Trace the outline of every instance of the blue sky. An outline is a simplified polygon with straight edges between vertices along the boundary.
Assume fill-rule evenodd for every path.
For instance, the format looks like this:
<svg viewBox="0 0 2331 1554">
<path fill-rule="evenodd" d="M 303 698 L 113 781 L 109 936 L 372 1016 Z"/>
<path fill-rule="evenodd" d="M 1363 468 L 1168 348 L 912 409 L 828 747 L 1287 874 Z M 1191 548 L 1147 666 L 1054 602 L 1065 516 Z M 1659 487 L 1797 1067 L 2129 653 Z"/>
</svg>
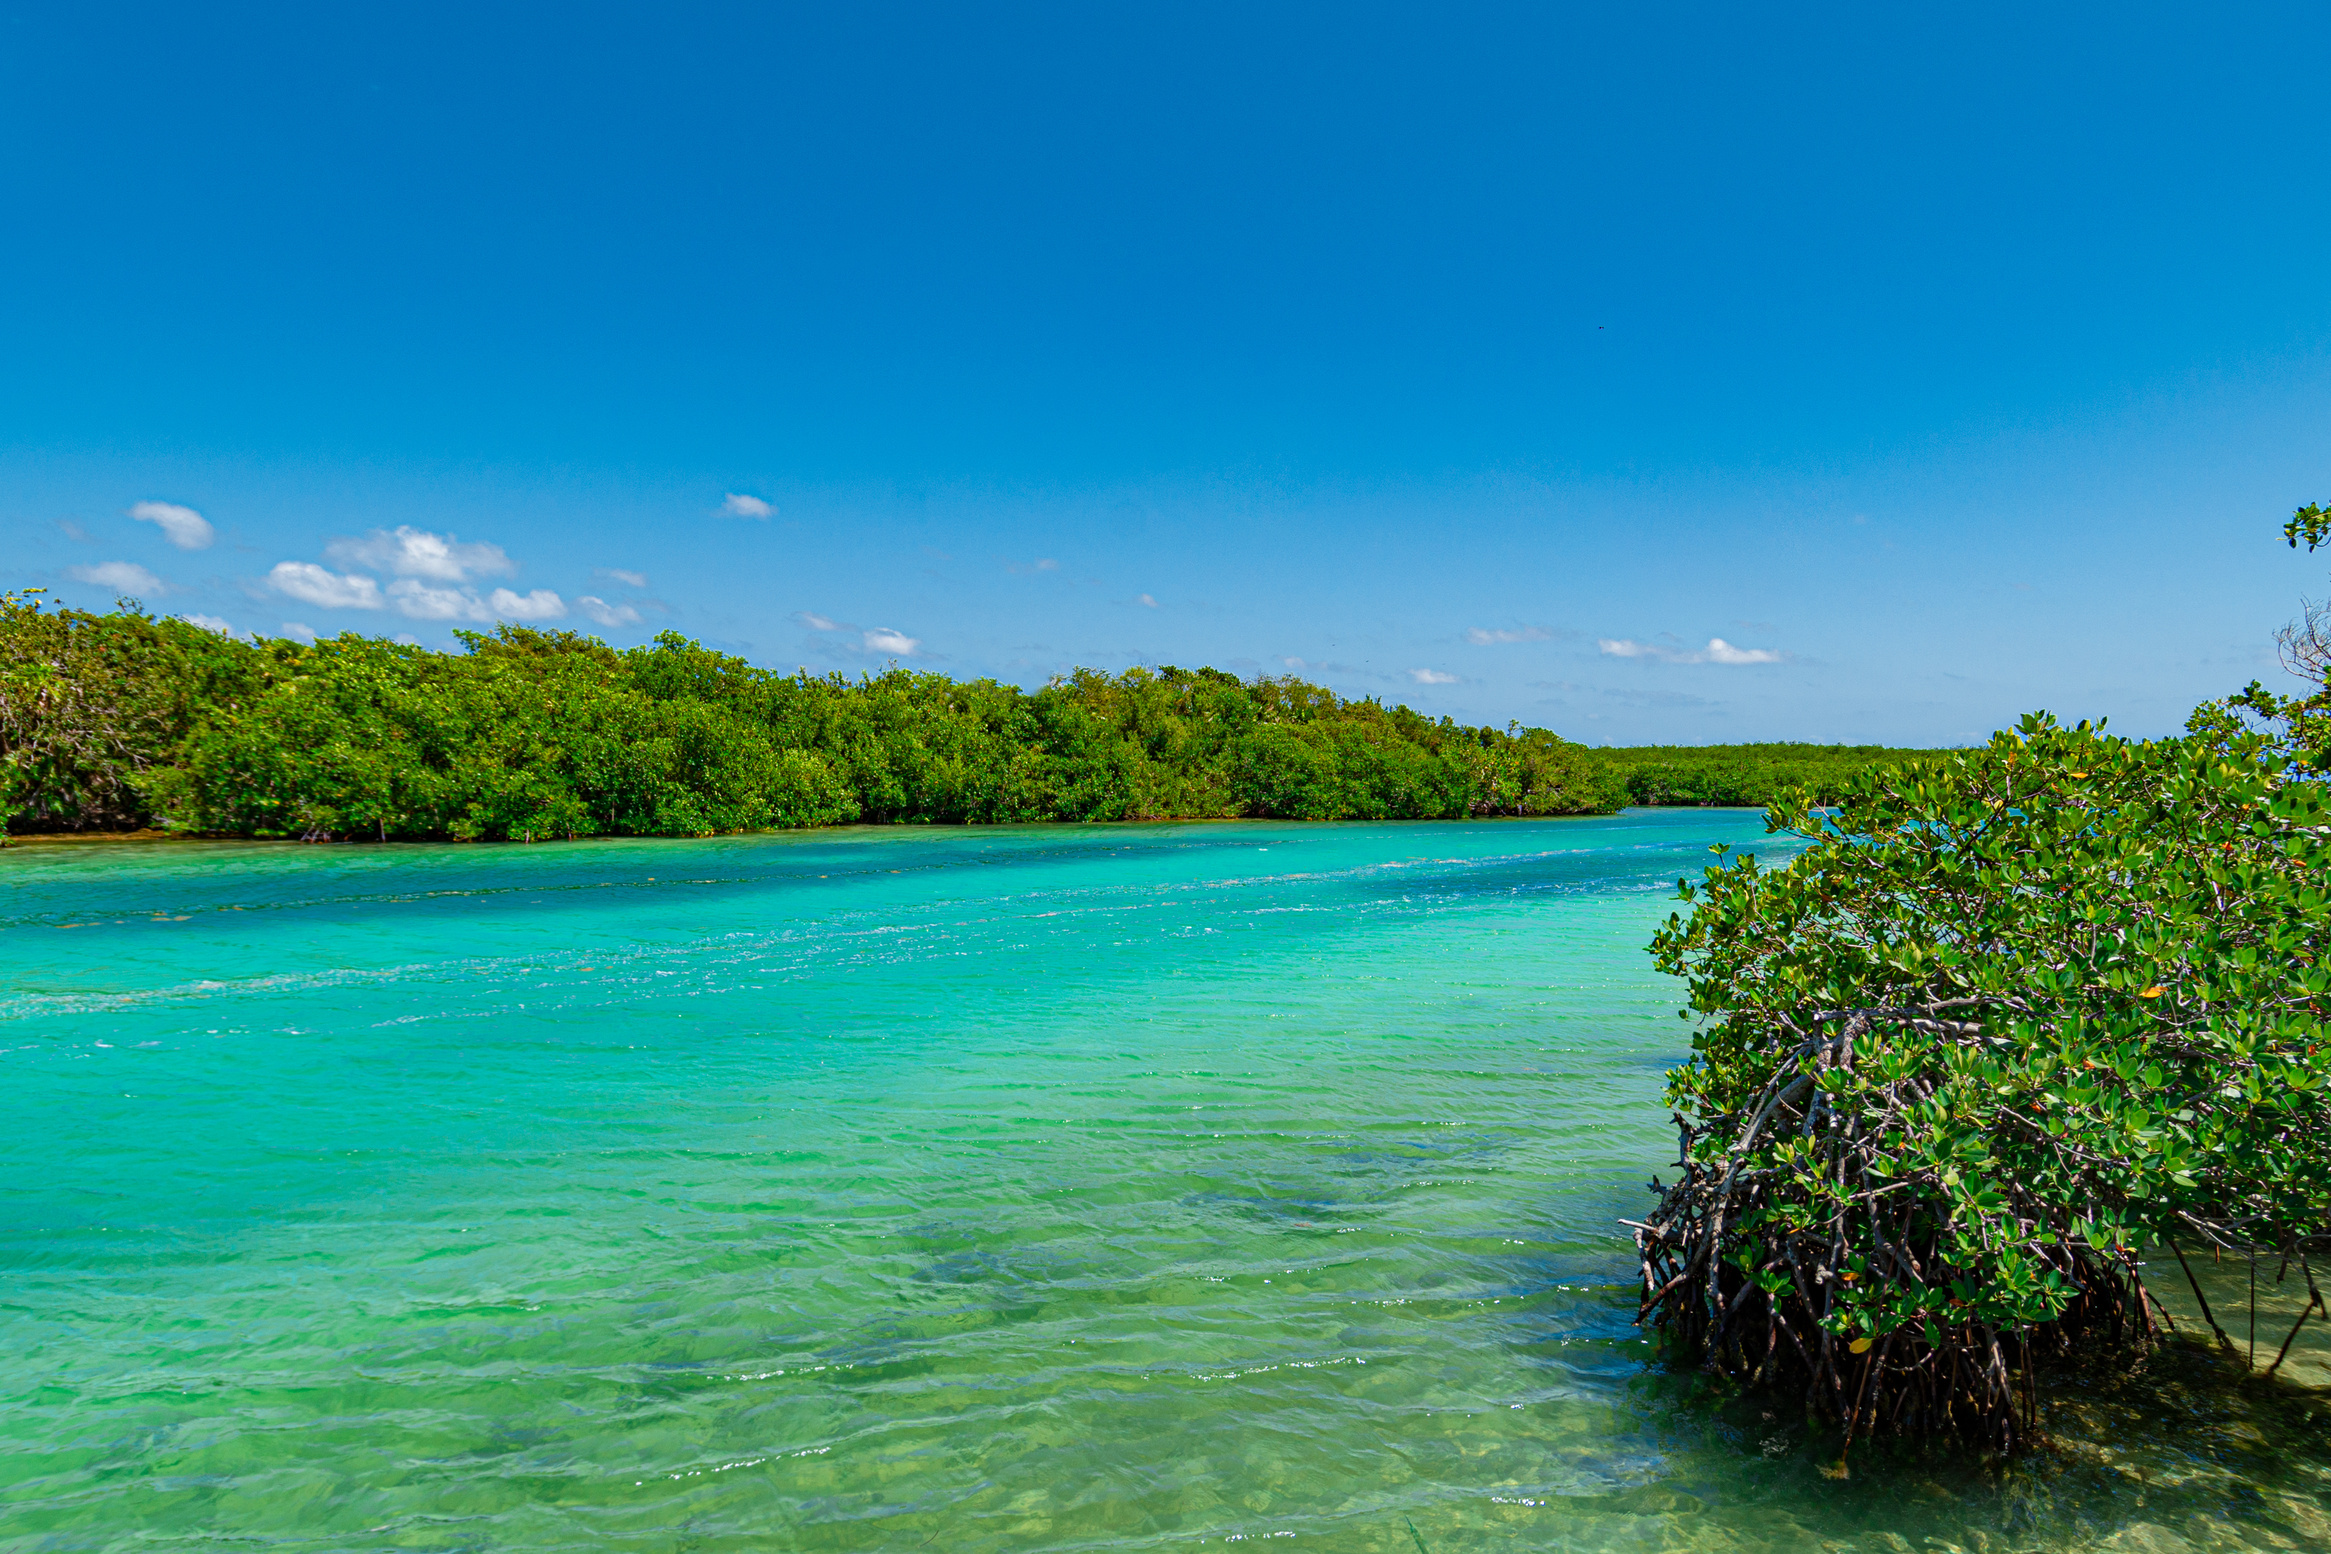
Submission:
<svg viewBox="0 0 2331 1554">
<path fill-rule="evenodd" d="M 2270 634 L 2327 569 L 2275 537 L 2290 507 L 2331 497 L 2331 142 L 2320 127 L 2331 15 L 2303 6 L 1812 9 L 1467 7 L 41 7 L 0 3 L 0 531 L 8 581 L 96 607 L 122 592 L 243 630 L 404 633 L 441 645 L 456 625 L 526 618 L 635 642 L 672 628 L 770 664 L 856 671 L 889 661 L 1036 684 L 1067 666 L 1172 663 L 1304 676 L 1478 722 L 1517 719 L 1595 743 L 1782 738 L 1958 743 L 2038 706 L 2147 734 L 2273 667 Z"/>
</svg>

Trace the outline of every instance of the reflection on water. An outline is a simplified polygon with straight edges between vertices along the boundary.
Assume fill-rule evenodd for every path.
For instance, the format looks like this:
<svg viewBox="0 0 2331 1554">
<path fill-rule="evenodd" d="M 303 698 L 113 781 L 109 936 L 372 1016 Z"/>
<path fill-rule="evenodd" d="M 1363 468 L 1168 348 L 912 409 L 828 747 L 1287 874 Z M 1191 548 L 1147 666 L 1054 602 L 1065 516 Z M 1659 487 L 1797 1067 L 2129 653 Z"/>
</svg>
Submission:
<svg viewBox="0 0 2331 1554">
<path fill-rule="evenodd" d="M 728 841 L 513 848 L 40 847 L 1 853 L 0 982 L 0 1543 L 52 1550 L 159 1544 L 307 1549 L 1135 1549 L 1243 1542 L 1353 1550 L 2324 1548 L 2324 1418 L 2297 1388 L 2247 1385 L 2207 1349 L 2165 1351 L 2132 1377 L 2058 1392 L 2057 1449 L 2008 1468 L 1856 1453 L 1848 1479 L 1799 1417 L 1666 1372 L 1634 1329 L 1623 1214 L 1674 1147 L 1657 1095 L 1686 1030 L 1640 947 L 1711 840 L 1765 846 L 1755 816 L 1696 810 L 1579 822 L 852 832 Z"/>
</svg>

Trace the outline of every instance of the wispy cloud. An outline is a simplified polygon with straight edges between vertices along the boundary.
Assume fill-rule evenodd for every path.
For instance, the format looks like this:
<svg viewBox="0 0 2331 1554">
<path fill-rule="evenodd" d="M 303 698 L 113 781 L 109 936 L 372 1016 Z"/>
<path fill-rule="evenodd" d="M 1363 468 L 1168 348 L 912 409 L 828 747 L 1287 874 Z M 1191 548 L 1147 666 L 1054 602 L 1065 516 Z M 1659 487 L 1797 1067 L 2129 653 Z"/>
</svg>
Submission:
<svg viewBox="0 0 2331 1554">
<path fill-rule="evenodd" d="M 66 568 L 66 575 L 73 580 L 92 585 L 114 588 L 125 594 L 157 594 L 169 591 L 165 581 L 141 565 L 125 561 L 114 561 Z"/>
<path fill-rule="evenodd" d="M 1413 668 L 1406 672 L 1417 685 L 1450 685 L 1460 683 L 1461 677 L 1457 675 L 1427 668 Z"/>
<path fill-rule="evenodd" d="M 727 493 L 724 498 L 720 512 L 725 516 L 766 521 L 775 515 L 776 509 L 772 504 L 758 497 L 740 493 Z"/>
<path fill-rule="evenodd" d="M 285 637 L 310 644 L 317 640 L 318 634 L 312 627 L 300 622 L 288 621 L 281 623 L 280 630 Z"/>
<path fill-rule="evenodd" d="M 54 521 L 54 526 L 69 538 L 79 543 L 90 544 L 96 543 L 95 539 L 82 525 L 70 518 L 61 518 Z"/>
<path fill-rule="evenodd" d="M 1467 628 L 1463 638 L 1471 645 L 1481 646 L 1545 641 L 1551 640 L 1553 634 L 1544 628 L 1536 626 L 1525 626 L 1517 628 Z"/>
<path fill-rule="evenodd" d="M 1627 639 L 1599 639 L 1599 649 L 1604 655 L 1682 664 L 1750 665 L 1782 662 L 1785 656 L 1777 650 L 1741 648 L 1713 636 L 1704 649 L 1690 650 Z"/>
<path fill-rule="evenodd" d="M 1147 592 L 1138 596 L 1138 603 L 1144 607 L 1155 609 L 1160 607 L 1157 600 Z"/>
<path fill-rule="evenodd" d="M 800 611 L 794 617 L 813 631 L 846 636 L 856 633 L 859 642 L 843 645 L 849 650 L 893 657 L 921 657 L 922 640 L 890 627 L 863 628 L 808 611 Z"/>
<path fill-rule="evenodd" d="M 489 597 L 488 603 L 495 618 L 525 621 L 562 618 L 568 612 L 561 596 L 552 590 L 539 588 L 522 595 L 507 588 L 496 588 Z"/>
<path fill-rule="evenodd" d="M 389 584 L 387 594 L 395 608 L 409 618 L 428 620 L 483 620 L 487 618 L 485 604 L 473 590 L 455 587 L 437 587 L 413 578 L 402 578 Z"/>
<path fill-rule="evenodd" d="M 594 576 L 600 580 L 619 583 L 635 589 L 646 589 L 650 583 L 645 573 L 615 568 L 599 568 L 594 570 Z"/>
<path fill-rule="evenodd" d="M 180 505 L 156 501 L 139 501 L 127 511 L 134 521 L 155 523 L 171 545 L 183 550 L 201 550 L 209 547 L 215 540 L 215 529 L 197 510 Z"/>
<path fill-rule="evenodd" d="M 1679 691 L 1604 688 L 1597 692 L 1600 696 L 1615 700 L 1631 707 L 1671 710 L 1706 710 L 1720 713 L 1726 710 L 1721 702 Z"/>
<path fill-rule="evenodd" d="M 1360 667 L 1335 661 L 1311 661 L 1298 656 L 1281 656 L 1278 661 L 1292 672 L 1299 674 L 1333 674 L 1379 680 L 1386 677 Z M 1252 661 L 1235 661 L 1242 663 Z"/>
<path fill-rule="evenodd" d="M 1704 651 L 1707 662 L 1734 665 L 1744 665 L 1782 662 L 1784 655 L 1776 650 L 1739 648 L 1719 638 L 1712 638 Z"/>
<path fill-rule="evenodd" d="M 1014 575 L 1030 575 L 1058 571 L 1060 567 L 1059 561 L 1051 558 L 1041 558 L 1029 563 L 1010 561 L 1005 562 L 1006 571 Z"/>
<path fill-rule="evenodd" d="M 407 618 L 435 621 L 552 620 L 566 615 L 565 601 L 552 589 L 536 589 L 524 594 L 500 587 L 483 597 L 471 588 L 438 586 L 411 575 L 396 578 L 384 592 L 373 578 L 355 573 L 340 574 L 310 562 L 284 561 L 272 568 L 267 582 L 276 592 L 325 608 L 379 609 L 391 606 Z"/>
<path fill-rule="evenodd" d="M 630 605 L 613 605 L 595 595 L 582 595 L 575 601 L 576 607 L 591 620 L 605 628 L 633 624 L 640 620 L 639 612 Z"/>
<path fill-rule="evenodd" d="M 282 561 L 272 568 L 267 579 L 269 586 L 279 593 L 325 608 L 379 609 L 384 606 L 376 580 L 366 576 L 335 573 L 315 563 L 300 561 Z"/>
<path fill-rule="evenodd" d="M 346 568 L 385 571 L 399 577 L 422 578 L 444 583 L 462 583 L 474 576 L 498 576 L 513 573 L 516 565 L 499 546 L 480 542 L 461 543 L 455 536 L 400 526 L 393 531 L 376 529 L 361 537 L 332 539 L 325 547 L 325 557 Z"/>
<path fill-rule="evenodd" d="M 179 616 L 180 620 L 216 634 L 231 638 L 238 638 L 243 635 L 229 622 L 219 617 L 201 613 L 187 613 Z"/>
<path fill-rule="evenodd" d="M 277 592 L 324 608 L 392 609 L 412 620 L 490 622 L 497 620 L 555 619 L 566 615 L 565 601 L 553 590 L 537 589 L 524 594 L 500 587 L 483 596 L 473 588 L 440 586 L 411 577 L 394 579 L 384 591 L 374 579 L 358 574 L 338 574 L 309 562 L 281 562 L 272 569 L 266 582 Z"/>
</svg>

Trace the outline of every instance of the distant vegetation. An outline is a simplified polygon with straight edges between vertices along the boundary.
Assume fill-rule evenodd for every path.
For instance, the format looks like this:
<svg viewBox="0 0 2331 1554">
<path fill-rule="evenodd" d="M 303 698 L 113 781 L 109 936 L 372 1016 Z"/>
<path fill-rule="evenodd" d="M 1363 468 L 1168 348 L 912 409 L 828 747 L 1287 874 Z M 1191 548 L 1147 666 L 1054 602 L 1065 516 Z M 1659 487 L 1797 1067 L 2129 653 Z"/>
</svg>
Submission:
<svg viewBox="0 0 2331 1554">
<path fill-rule="evenodd" d="M 533 839 L 601 835 L 691 835 L 854 822 L 993 822 L 1225 817 L 1362 820 L 1607 813 L 1627 800 L 1611 770 L 1584 748 L 1537 729 L 1471 727 L 1288 679 L 1243 680 L 1215 670 L 1077 671 L 1037 691 L 894 668 L 858 679 L 773 672 L 668 633 L 649 646 L 619 651 L 590 638 L 514 627 L 463 636 L 466 652 L 449 653 L 350 635 L 316 643 L 235 640 L 124 602 L 110 614 L 44 608 L 36 594 L 0 595 L 0 816 L 12 831 L 116 830 L 155 825 L 200 834 L 327 839 Z"/>
<path fill-rule="evenodd" d="M 1618 773 L 1632 803 L 1643 805 L 1703 805 L 1767 807 L 1795 789 L 1806 789 L 1815 805 L 1835 804 L 1855 779 L 1877 768 L 1933 756 L 1933 751 L 1865 745 L 1761 743 L 1728 745 L 1617 747 L 1597 749 L 1594 754 Z"/>
</svg>

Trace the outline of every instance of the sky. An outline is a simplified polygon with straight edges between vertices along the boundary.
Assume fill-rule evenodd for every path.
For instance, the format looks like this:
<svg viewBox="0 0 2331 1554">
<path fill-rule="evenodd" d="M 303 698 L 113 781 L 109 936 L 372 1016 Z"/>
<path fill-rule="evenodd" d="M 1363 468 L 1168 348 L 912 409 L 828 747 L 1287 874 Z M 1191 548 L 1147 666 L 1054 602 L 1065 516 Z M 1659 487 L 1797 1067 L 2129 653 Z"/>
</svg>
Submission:
<svg viewBox="0 0 2331 1554">
<path fill-rule="evenodd" d="M 771 666 L 858 674 L 890 664 L 1036 685 L 1075 666 L 1175 665 L 1301 677 L 1470 722 L 1529 724 L 1594 744 L 1785 739 L 1931 745 L 1971 742 L 2033 708 L 2149 735 L 2276 667 L 2271 636 L 2331 569 L 2278 537 L 2293 506 L 2331 498 L 2330 13 L 2319 7 L 1157 6 L 38 5 L 0 4 L 0 584 L 95 609 L 120 596 L 239 633 L 406 635 L 436 647 L 500 620 L 591 632 L 624 647 L 672 630 Z"/>
</svg>

